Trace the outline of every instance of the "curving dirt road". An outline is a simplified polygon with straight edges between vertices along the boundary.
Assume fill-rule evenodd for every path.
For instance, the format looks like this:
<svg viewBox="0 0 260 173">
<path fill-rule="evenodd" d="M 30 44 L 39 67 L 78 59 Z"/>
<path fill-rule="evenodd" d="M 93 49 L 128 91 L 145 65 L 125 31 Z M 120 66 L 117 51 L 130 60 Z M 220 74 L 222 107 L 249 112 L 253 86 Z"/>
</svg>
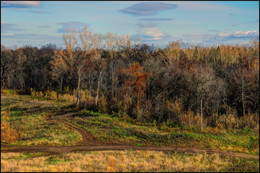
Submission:
<svg viewBox="0 0 260 173">
<path fill-rule="evenodd" d="M 182 152 L 197 153 L 218 154 L 226 156 L 238 157 L 248 159 L 255 159 L 259 160 L 259 156 L 242 153 L 232 152 L 227 152 L 214 150 L 198 149 L 194 148 L 182 147 L 175 146 L 175 147 L 143 146 L 118 145 L 111 145 L 103 144 L 96 140 L 92 134 L 86 130 L 80 127 L 65 120 L 52 120 L 49 116 L 47 120 L 53 121 L 57 121 L 63 124 L 67 127 L 74 130 L 78 131 L 82 136 L 83 141 L 79 144 L 81 145 L 71 146 L 19 146 L 1 145 L 1 152 L 43 152 L 52 153 L 54 154 L 78 151 L 92 151 L 115 150 L 140 150 L 163 151 L 173 151 Z"/>
<path fill-rule="evenodd" d="M 78 131 L 82 136 L 82 143 L 83 145 L 87 145 L 92 144 L 92 145 L 97 144 L 95 140 L 94 142 L 94 137 L 91 133 L 86 130 L 81 128 L 81 127 L 75 125 L 64 120 L 55 120 L 63 124 L 70 129 L 72 129 Z"/>
<path fill-rule="evenodd" d="M 148 146 L 143 147 L 124 145 L 116 145 L 90 146 L 16 146 L 2 145 L 1 148 L 1 152 L 37 152 L 60 153 L 64 153 L 78 151 L 94 151 L 115 150 L 130 150 L 130 149 L 134 150 L 138 150 L 165 151 L 173 151 L 182 152 L 197 153 L 218 154 L 226 156 L 239 157 L 249 159 L 255 159 L 259 160 L 259 156 L 242 153 L 228 152 L 213 150 L 207 150 L 191 148 L 173 147 L 146 147 Z"/>
</svg>

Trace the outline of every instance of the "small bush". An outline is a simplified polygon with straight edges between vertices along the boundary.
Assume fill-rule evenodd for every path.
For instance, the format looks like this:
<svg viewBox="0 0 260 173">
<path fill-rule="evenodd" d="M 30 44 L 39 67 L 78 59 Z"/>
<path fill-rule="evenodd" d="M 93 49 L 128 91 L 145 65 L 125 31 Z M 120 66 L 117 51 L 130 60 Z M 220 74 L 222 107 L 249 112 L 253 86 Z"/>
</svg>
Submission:
<svg viewBox="0 0 260 173">
<path fill-rule="evenodd" d="M 181 124 L 181 115 L 183 114 L 182 111 L 183 107 L 182 102 L 178 99 L 176 99 L 173 103 L 167 100 L 165 104 L 165 108 L 164 113 L 166 116 L 168 121 L 169 120 L 178 124 Z"/>
<path fill-rule="evenodd" d="M 194 113 L 193 112 L 189 110 L 190 111 L 188 111 L 181 116 L 180 117 L 180 123 L 187 126 L 192 126 L 194 124 L 195 120 Z"/>
<path fill-rule="evenodd" d="M 2 122 L 1 120 L 1 141 L 4 142 L 8 142 L 6 143 L 13 142 L 17 141 L 18 138 L 22 136 L 22 131 L 19 131 L 19 134 L 17 130 L 12 128 L 10 125 L 9 118 L 10 120 L 10 112 L 8 109 L 7 111 L 3 118 L 1 118 Z"/>
</svg>

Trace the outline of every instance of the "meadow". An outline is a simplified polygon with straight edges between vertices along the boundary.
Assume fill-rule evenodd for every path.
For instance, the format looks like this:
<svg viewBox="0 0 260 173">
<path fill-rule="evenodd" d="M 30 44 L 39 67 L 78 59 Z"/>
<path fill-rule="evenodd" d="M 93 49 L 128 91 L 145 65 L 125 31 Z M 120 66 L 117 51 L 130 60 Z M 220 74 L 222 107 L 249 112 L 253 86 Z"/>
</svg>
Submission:
<svg viewBox="0 0 260 173">
<path fill-rule="evenodd" d="M 3 41 L 1 48 L 1 171 L 10 172 L 139 172 L 147 171 L 155 172 L 259 172 L 259 16 L 259 2 L 234 3 L 226 2 L 116 2 L 64 2 L 58 6 L 58 2 L 18 1 L 5 1 L 0 3 L 6 16 L 1 23 Z M 34 23 L 32 27 L 25 26 Z M 18 16 L 19 20 L 13 19 Z"/>
<path fill-rule="evenodd" d="M 112 115 L 78 108 L 69 102 L 48 100 L 42 97 L 37 97 L 26 95 L 19 95 L 8 91 L 2 91 L 1 100 L 1 120 L 2 138 L 2 144 L 30 146 L 67 146 L 80 145 L 82 138 L 80 133 L 67 127 L 55 120 L 63 119 L 76 126 L 83 128 L 92 134 L 96 141 L 105 145 L 116 144 L 122 144 L 134 146 L 172 146 L 191 147 L 201 149 L 213 149 L 221 151 L 236 152 L 259 155 L 259 133 L 251 129 L 231 130 L 227 130 L 209 127 L 203 130 L 198 127 L 176 126 L 165 123 L 161 124 L 151 123 L 141 123 L 129 117 L 116 114 Z M 34 152 L 32 153 L 22 153 L 1 152 L 1 171 L 74 171 L 78 172 L 93 171 L 186 171 L 255 171 L 259 170 L 259 164 L 257 159 L 247 159 L 236 157 L 225 156 L 218 154 L 195 153 L 152 151 L 136 151 L 131 149 L 123 151 L 87 151 L 55 154 Z M 52 121 L 47 120 L 51 117 Z M 9 135 L 14 138 L 8 138 Z"/>
<path fill-rule="evenodd" d="M 171 152 L 145 151 L 135 151 L 127 150 L 125 151 L 100 151 L 67 153 L 58 155 L 47 155 L 44 153 L 1 153 L 1 171 L 8 172 L 75 172 L 141 172 L 145 171 L 156 172 L 198 172 L 223 172 L 227 171 L 234 172 L 240 171 L 247 172 L 259 172 L 259 165 L 258 160 L 252 159 L 251 160 L 232 157 L 224 157 L 216 154 L 210 155 L 198 153 L 198 154 Z"/>
</svg>

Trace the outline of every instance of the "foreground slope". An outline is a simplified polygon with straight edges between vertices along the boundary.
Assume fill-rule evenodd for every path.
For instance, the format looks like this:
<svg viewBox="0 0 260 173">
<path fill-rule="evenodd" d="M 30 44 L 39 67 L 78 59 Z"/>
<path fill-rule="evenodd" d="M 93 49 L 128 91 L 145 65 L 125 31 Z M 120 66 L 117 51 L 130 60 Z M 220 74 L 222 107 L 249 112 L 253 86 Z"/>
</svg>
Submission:
<svg viewBox="0 0 260 173">
<path fill-rule="evenodd" d="M 259 146 L 259 141 L 258 134 L 250 130 L 242 130 L 232 131 L 224 133 L 215 129 L 208 129 L 201 131 L 195 127 L 191 128 L 179 127 L 171 127 L 150 123 L 138 123 L 128 117 L 104 114 L 83 109 L 79 109 L 65 102 L 61 103 L 37 99 L 30 96 L 26 96 L 7 94 L 3 93 L 1 96 L 1 120 L 17 133 L 17 138 L 10 141 L 2 142 L 1 152 L 2 156 L 1 159 L 2 171 L 50 171 L 54 169 L 57 171 L 114 171 L 257 171 L 259 168 L 258 160 Z M 93 158 L 97 158 L 104 161 L 103 165 L 96 164 Z M 94 150 L 124 150 L 122 151 L 96 151 Z M 89 160 L 90 165 L 77 158 L 82 158 L 82 160 Z M 128 158 L 127 160 L 120 159 L 119 155 Z M 17 162 L 18 167 L 9 166 Z M 70 167 L 72 164 L 75 164 L 79 166 Z M 132 151 L 134 150 L 149 150 L 147 151 Z M 217 166 L 220 162 L 223 166 Z M 207 162 L 211 162 L 207 167 Z M 21 152 L 20 154 L 12 152 Z M 151 162 L 155 164 L 150 165 Z"/>
</svg>

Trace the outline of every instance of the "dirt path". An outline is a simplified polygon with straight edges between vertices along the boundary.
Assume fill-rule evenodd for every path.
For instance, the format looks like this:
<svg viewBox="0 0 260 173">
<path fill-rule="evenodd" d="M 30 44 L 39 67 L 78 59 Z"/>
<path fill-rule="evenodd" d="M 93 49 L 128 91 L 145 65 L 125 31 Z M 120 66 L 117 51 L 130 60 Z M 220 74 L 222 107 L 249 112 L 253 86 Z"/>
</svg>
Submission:
<svg viewBox="0 0 260 173">
<path fill-rule="evenodd" d="M 82 142 L 83 145 L 87 145 L 91 144 L 89 145 L 93 144 L 91 145 L 97 144 L 97 142 L 93 140 L 95 139 L 93 135 L 89 132 L 87 130 L 83 129 L 82 128 L 71 123 L 67 121 L 63 120 L 55 120 L 63 124 L 67 127 L 74 130 L 78 131 L 82 136 L 83 141 Z"/>
<path fill-rule="evenodd" d="M 66 114 L 58 117 L 60 118 L 55 120 L 50 116 L 47 116 L 46 119 L 48 121 L 55 121 L 61 123 L 67 127 L 68 128 L 76 131 L 80 133 L 82 137 L 82 141 L 77 145 L 102 145 L 102 143 L 100 143 L 100 141 L 95 140 L 95 137 L 89 132 L 81 127 L 77 125 L 73 124 L 70 122 L 69 121 L 67 117 L 70 116 L 70 113 Z"/>
<path fill-rule="evenodd" d="M 228 152 L 212 150 L 207 150 L 191 148 L 173 147 L 140 147 L 136 146 L 120 145 L 114 145 L 94 146 L 16 146 L 2 145 L 1 148 L 1 152 L 36 152 L 59 153 L 64 153 L 78 151 L 94 151 L 115 150 L 131 150 L 129 149 L 136 150 L 146 150 L 155 151 L 173 151 L 182 152 L 197 153 L 218 154 L 226 156 L 238 157 L 248 159 L 255 159 L 259 160 L 259 156 L 242 153 Z"/>
<path fill-rule="evenodd" d="M 93 151 L 116 150 L 137 150 L 164 151 L 173 151 L 182 152 L 197 153 L 218 154 L 226 156 L 237 157 L 248 159 L 255 159 L 259 160 L 259 156 L 242 153 L 232 152 L 228 152 L 213 150 L 200 149 L 185 147 L 186 148 L 182 147 L 175 146 L 175 147 L 145 146 L 139 146 L 119 145 L 115 145 L 103 144 L 96 140 L 92 134 L 86 130 L 82 128 L 63 119 L 54 120 L 49 117 L 45 120 L 51 121 L 55 121 L 59 122 L 63 124 L 67 127 L 74 130 L 78 131 L 82 136 L 83 141 L 79 144 L 81 145 L 73 146 L 17 146 L 5 145 L 1 145 L 1 152 L 44 152 L 56 154 L 60 153 L 64 153 L 78 151 Z"/>
</svg>

